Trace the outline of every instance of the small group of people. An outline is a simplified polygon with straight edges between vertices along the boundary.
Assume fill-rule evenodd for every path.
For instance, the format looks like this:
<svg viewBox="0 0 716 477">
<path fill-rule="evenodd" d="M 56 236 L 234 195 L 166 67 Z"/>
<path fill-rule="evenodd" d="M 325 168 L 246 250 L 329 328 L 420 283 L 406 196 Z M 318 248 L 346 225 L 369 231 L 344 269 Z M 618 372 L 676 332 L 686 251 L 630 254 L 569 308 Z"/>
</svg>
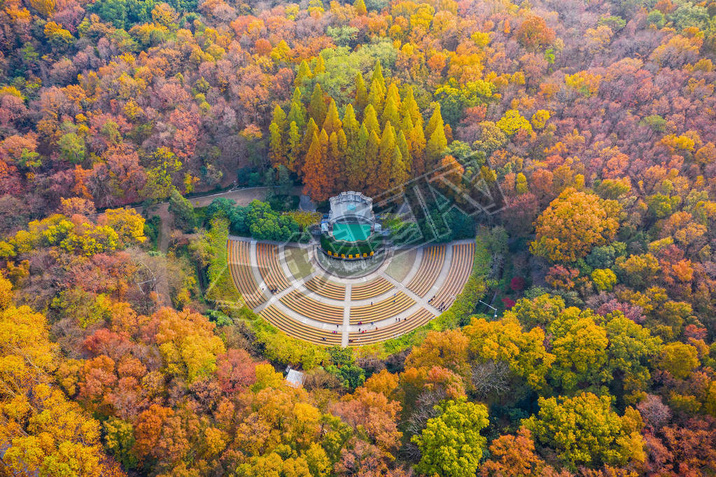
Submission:
<svg viewBox="0 0 716 477">
<path fill-rule="evenodd" d="M 268 289 L 270 292 L 270 293 L 274 294 L 278 293 L 279 289 L 275 287 L 268 287 Z M 262 284 L 260 287 L 261 291 L 263 291 L 267 288 Z"/>
<path fill-rule="evenodd" d="M 437 305 L 433 305 L 433 300 L 437 297 L 432 297 L 429 301 L 428 299 L 428 303 L 432 305 L 441 312 L 446 310 L 448 308 L 446 303 L 443 301 L 442 301 Z"/>
</svg>

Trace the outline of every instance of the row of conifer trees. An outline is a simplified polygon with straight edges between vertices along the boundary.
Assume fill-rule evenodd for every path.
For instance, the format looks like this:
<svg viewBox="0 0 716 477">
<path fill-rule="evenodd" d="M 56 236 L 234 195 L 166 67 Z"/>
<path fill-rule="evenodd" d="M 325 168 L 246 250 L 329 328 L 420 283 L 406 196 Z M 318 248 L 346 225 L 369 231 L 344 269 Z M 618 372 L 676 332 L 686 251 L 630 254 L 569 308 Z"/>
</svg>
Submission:
<svg viewBox="0 0 716 477">
<path fill-rule="evenodd" d="M 372 196 L 399 186 L 412 177 L 420 176 L 439 164 L 450 135 L 444 124 L 438 102 L 431 104 L 433 111 L 426 125 L 410 85 L 400 89 L 394 81 L 387 86 L 379 63 L 377 61 L 368 88 L 360 72 L 356 78 L 356 88 L 352 103 L 346 105 L 341 119 L 335 100 L 324 93 L 320 83 L 316 83 L 307 105 L 303 100 L 300 88 L 296 88 L 287 114 L 279 105 L 275 107 L 270 128 L 270 157 L 274 167 L 282 165 L 298 175 L 304 183 L 307 194 L 317 201 L 323 201 L 343 190 L 356 190 Z M 310 69 L 304 61 L 299 69 L 299 77 L 311 77 Z"/>
</svg>

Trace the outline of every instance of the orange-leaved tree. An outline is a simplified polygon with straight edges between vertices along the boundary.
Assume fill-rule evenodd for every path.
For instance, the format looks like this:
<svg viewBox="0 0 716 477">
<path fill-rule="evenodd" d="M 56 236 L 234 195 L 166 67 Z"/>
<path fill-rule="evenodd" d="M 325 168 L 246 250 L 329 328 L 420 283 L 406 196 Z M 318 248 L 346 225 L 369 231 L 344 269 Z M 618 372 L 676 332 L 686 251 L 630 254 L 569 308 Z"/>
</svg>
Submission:
<svg viewBox="0 0 716 477">
<path fill-rule="evenodd" d="M 536 224 L 536 240 L 531 244 L 530 249 L 532 253 L 554 262 L 573 262 L 587 255 L 593 247 L 608 244 L 614 237 L 619 227 L 618 214 L 621 208 L 616 201 L 600 199 L 598 196 L 571 188 L 566 188 L 538 218 Z"/>
</svg>

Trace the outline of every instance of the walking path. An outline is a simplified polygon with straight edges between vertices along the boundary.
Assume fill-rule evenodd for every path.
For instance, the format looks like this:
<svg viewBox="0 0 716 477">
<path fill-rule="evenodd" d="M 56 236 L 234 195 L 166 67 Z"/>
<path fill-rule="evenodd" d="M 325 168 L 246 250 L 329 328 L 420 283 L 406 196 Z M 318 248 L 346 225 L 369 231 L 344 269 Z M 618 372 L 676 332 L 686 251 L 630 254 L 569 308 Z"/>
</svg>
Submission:
<svg viewBox="0 0 716 477">
<path fill-rule="evenodd" d="M 320 252 L 312 246 L 295 244 L 295 248 L 306 254 L 312 269 L 305 277 L 299 278 L 293 275 L 286 256 L 294 256 L 295 250 L 287 255 L 285 244 L 275 244 L 279 273 L 283 274 L 290 285 L 282 290 L 271 289 L 264 280 L 264 274 L 278 272 L 265 265 L 261 269 L 259 265 L 276 262 L 258 258 L 259 248 L 255 240 L 232 237 L 229 239 L 248 242 L 251 268 L 255 284 L 234 283 L 242 294 L 249 294 L 253 291 L 245 288 L 258 284 L 265 301 L 253 310 L 260 315 L 268 308 L 296 322 L 316 330 L 317 336 L 308 337 L 293 329 L 284 329 L 289 335 L 315 342 L 321 337 L 317 344 L 325 344 L 325 335 L 341 333 L 341 346 L 357 345 L 350 338 L 357 334 L 368 339 L 381 329 L 386 339 L 408 332 L 437 316 L 451 305 L 456 296 L 451 295 L 441 303 L 431 303 L 432 299 L 443 289 L 453 267 L 466 271 L 457 277 L 460 293 L 472 270 L 474 247 L 456 247 L 465 244 L 473 244 L 472 239 L 436 246 L 423 246 L 418 249 L 410 269 L 401 282 L 386 273 L 390 260 L 401 260 L 401 251 L 397 250 L 383 265 L 373 272 L 360 278 L 340 278 L 331 275 L 317 264 L 315 254 Z M 321 310 L 342 310 L 342 321 L 321 315 Z M 413 315 L 422 317 L 419 323 L 401 323 Z M 358 297 L 353 298 L 354 287 L 360 285 L 364 291 Z M 342 299 L 338 299 L 337 292 L 342 286 L 346 289 Z M 384 333 L 388 328 L 400 328 L 398 333 Z M 429 290 L 421 295 L 410 289 Z M 310 290 L 305 284 L 315 279 Z M 431 277 L 435 277 L 432 283 L 423 282 Z M 391 287 L 386 289 L 385 280 Z M 283 300 L 290 295 L 291 300 Z"/>
</svg>

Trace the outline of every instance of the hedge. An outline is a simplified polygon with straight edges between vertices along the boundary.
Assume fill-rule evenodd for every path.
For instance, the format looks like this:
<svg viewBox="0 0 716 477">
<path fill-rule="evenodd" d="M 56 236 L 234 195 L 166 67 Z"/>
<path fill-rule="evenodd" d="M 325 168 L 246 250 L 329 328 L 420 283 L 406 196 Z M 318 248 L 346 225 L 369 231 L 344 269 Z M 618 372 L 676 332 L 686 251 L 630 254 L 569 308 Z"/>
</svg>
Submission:
<svg viewBox="0 0 716 477">
<path fill-rule="evenodd" d="M 378 246 L 382 244 L 382 238 L 380 236 L 363 241 L 351 242 L 336 241 L 324 233 L 321 237 L 321 246 L 325 252 L 330 252 L 336 256 L 340 256 L 342 254 L 346 256 L 359 254 L 363 255 L 364 253 L 369 255 L 377 250 Z"/>
</svg>

